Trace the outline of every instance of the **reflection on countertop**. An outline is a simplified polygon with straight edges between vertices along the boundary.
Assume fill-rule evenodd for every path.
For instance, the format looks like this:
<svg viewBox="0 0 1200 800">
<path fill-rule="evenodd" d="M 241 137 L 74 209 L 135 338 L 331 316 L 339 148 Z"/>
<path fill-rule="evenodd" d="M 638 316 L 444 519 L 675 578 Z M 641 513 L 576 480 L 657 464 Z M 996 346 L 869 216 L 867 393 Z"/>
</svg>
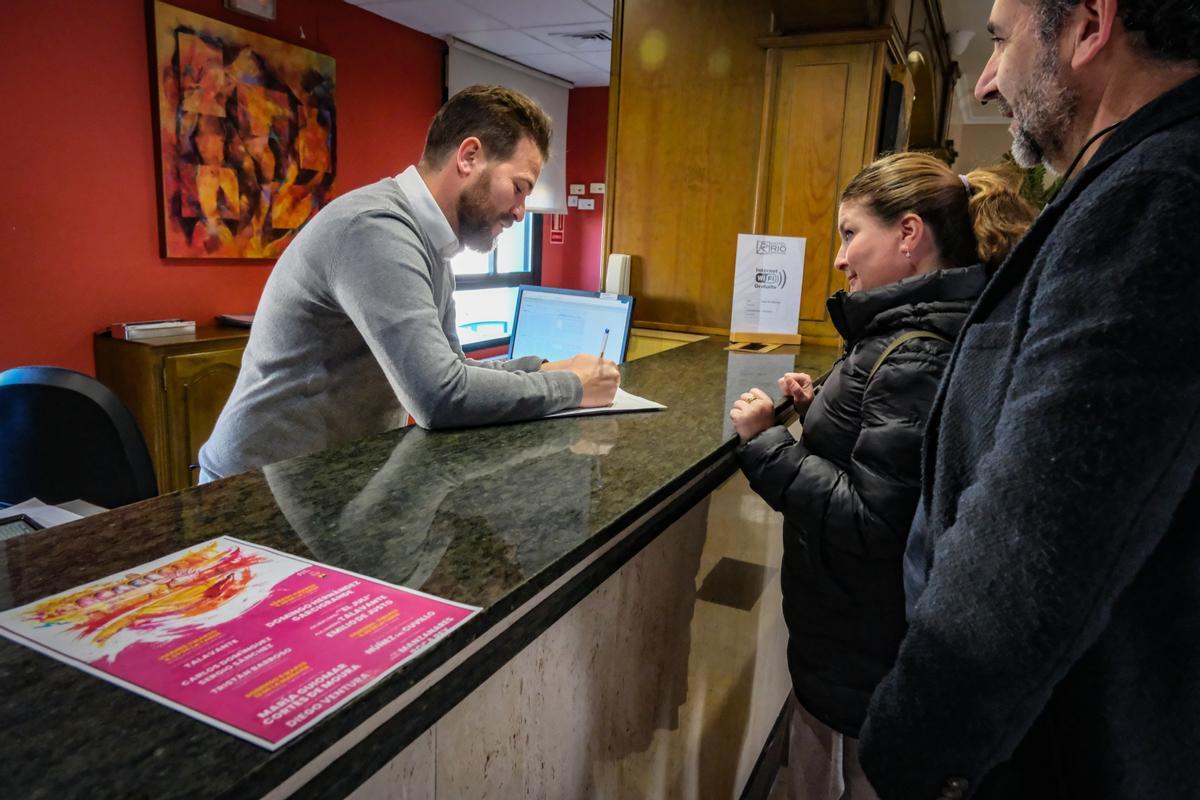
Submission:
<svg viewBox="0 0 1200 800">
<path fill-rule="evenodd" d="M 747 368 L 740 360 L 761 357 L 726 353 L 723 341 L 707 339 L 628 363 L 621 367 L 625 389 L 668 405 L 667 411 L 551 420 L 441 432 L 409 428 L 386 432 L 342 448 L 317 453 L 5 542 L 0 552 L 0 608 L 10 608 L 128 568 L 220 535 L 235 536 L 344 569 L 484 608 L 475 619 L 292 744 L 273 754 L 8 641 L 0 641 L 0 672 L 4 688 L 0 722 L 7 734 L 5 796 L 44 797 L 78 794 L 83 786 L 104 787 L 105 793 L 182 797 L 201 784 L 209 795 L 262 793 L 270 790 L 535 595 L 699 471 L 731 452 L 725 397 Z M 795 353 L 794 368 L 820 374 L 840 355 L 833 348 L 801 348 Z M 433 720 L 445 709 L 421 708 Z M 774 384 L 760 387 L 777 396 Z"/>
</svg>

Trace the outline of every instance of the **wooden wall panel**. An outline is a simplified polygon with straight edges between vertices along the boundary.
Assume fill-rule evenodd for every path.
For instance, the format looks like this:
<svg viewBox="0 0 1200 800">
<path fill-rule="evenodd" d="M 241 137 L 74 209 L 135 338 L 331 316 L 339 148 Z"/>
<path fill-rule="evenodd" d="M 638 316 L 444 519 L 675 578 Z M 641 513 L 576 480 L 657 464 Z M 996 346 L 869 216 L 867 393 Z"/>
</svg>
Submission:
<svg viewBox="0 0 1200 800">
<path fill-rule="evenodd" d="M 874 27 L 888 24 L 889 1 L 881 0 L 774 0 L 773 5 L 776 32 L 783 34 L 810 31 L 839 30 Z"/>
<path fill-rule="evenodd" d="M 613 143 L 610 153 L 609 206 L 612 211 L 609 251 L 634 255 L 630 290 L 637 298 L 636 315 L 639 322 L 698 330 L 728 330 L 736 236 L 752 230 L 766 53 L 755 41 L 770 29 L 770 0 L 708 0 L 702 3 L 658 2 L 651 0 L 624 0 L 620 8 L 620 54 L 616 77 Z"/>
<path fill-rule="evenodd" d="M 777 109 L 769 192 L 766 234 L 806 236 L 805 264 L 800 316 L 802 323 L 822 323 L 826 318 L 825 301 L 834 289 L 831 265 L 838 246 L 836 236 L 836 207 L 831 201 L 839 193 L 839 179 L 849 66 L 845 64 L 798 64 L 793 56 L 784 58 Z"/>
<path fill-rule="evenodd" d="M 766 185 L 762 230 L 768 234 L 806 237 L 806 250 L 800 331 L 806 342 L 836 344 L 838 335 L 827 315 L 825 300 L 835 291 L 845 287 L 844 277 L 832 266 L 840 243 L 836 228 L 837 200 L 843 188 L 876 155 L 886 45 L 882 42 L 784 49 L 772 61 L 778 64 L 778 75 L 767 98 L 770 109 L 770 151 L 762 178 Z"/>
<path fill-rule="evenodd" d="M 913 11 L 914 0 L 895 0 L 892 6 L 892 24 L 898 36 L 902 41 L 906 39 Z"/>
<path fill-rule="evenodd" d="M 808 238 L 800 331 L 809 341 L 837 343 L 837 335 L 825 315 L 824 300 L 845 282 L 832 268 L 837 246 L 836 213 L 838 192 L 875 155 L 888 48 L 899 33 L 875 28 L 784 36 L 770 35 L 770 0 L 617 0 L 615 8 L 605 251 L 632 254 L 631 292 L 637 297 L 636 321 L 643 326 L 708 333 L 728 333 L 737 234 L 760 232 Z"/>
</svg>

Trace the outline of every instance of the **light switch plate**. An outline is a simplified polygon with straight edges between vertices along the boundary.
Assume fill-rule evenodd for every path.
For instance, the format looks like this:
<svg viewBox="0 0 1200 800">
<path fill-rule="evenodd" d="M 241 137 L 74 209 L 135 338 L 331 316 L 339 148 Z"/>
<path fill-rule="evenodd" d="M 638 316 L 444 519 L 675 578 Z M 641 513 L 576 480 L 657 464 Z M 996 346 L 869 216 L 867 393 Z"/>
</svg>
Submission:
<svg viewBox="0 0 1200 800">
<path fill-rule="evenodd" d="M 567 198 L 567 207 L 577 207 L 579 203 L 579 197 L 575 195 L 569 195 Z"/>
<path fill-rule="evenodd" d="M 579 210 L 594 210 L 595 206 L 595 200 L 592 198 L 580 198 L 578 204 Z"/>
<path fill-rule="evenodd" d="M 605 183 L 590 183 L 590 193 L 593 194 L 603 195 L 605 192 Z"/>
<path fill-rule="evenodd" d="M 571 195 L 583 195 L 586 193 L 586 189 L 585 184 L 570 184 L 569 191 Z"/>
</svg>

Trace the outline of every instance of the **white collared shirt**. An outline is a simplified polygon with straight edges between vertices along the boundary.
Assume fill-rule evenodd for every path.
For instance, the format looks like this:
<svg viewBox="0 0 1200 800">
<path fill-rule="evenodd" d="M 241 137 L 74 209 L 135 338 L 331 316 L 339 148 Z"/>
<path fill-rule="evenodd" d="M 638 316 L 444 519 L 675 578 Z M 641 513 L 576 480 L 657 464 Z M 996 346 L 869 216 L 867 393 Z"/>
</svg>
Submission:
<svg viewBox="0 0 1200 800">
<path fill-rule="evenodd" d="M 448 261 L 461 251 L 462 247 L 449 222 L 419 173 L 416 165 L 410 165 L 407 169 L 395 176 L 395 180 L 411 204 L 417 222 L 428 236 L 441 258 Z"/>
</svg>

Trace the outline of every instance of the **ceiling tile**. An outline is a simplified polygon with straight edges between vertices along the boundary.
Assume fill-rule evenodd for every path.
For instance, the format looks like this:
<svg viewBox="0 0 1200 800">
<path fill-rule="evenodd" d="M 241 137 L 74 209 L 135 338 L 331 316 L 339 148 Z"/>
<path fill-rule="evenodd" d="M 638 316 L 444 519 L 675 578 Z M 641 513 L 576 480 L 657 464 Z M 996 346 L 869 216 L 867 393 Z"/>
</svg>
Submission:
<svg viewBox="0 0 1200 800">
<path fill-rule="evenodd" d="M 524 29 L 526 33 L 564 52 L 571 53 L 602 52 L 611 50 L 611 20 L 602 22 L 568 25 L 543 26 Z M 585 35 L 604 31 L 609 36 L 609 40 L 575 38 L 569 34 Z"/>
<path fill-rule="evenodd" d="M 607 50 L 603 52 L 586 52 L 574 54 L 578 58 L 595 68 L 603 71 L 607 74 L 611 67 L 611 50 Z"/>
<path fill-rule="evenodd" d="M 592 70 L 591 72 L 565 75 L 564 79 L 570 81 L 576 87 L 608 86 L 610 82 L 610 78 L 607 71 Z"/>
<path fill-rule="evenodd" d="M 467 32 L 453 32 L 454 37 L 497 54 L 512 57 L 530 54 L 540 54 L 558 52 L 550 45 L 514 29 Z"/>
<path fill-rule="evenodd" d="M 547 54 L 533 54 L 520 57 L 520 62 L 539 70 L 557 76 L 567 72 L 577 74 L 590 72 L 593 67 L 573 56 L 562 53 L 549 53 Z"/>
<path fill-rule="evenodd" d="M 386 2 L 365 5 L 364 9 L 406 26 L 434 36 L 443 36 L 453 32 L 467 32 L 502 29 L 508 27 L 496 19 L 466 6 L 457 0 L 390 0 Z"/>
<path fill-rule="evenodd" d="M 465 4 L 477 9 L 491 17 L 501 20 L 510 27 L 520 29 L 538 26 L 593 22 L 603 21 L 607 19 L 606 15 L 581 0 L 464 0 Z"/>
<path fill-rule="evenodd" d="M 614 3 L 610 0 L 585 0 L 588 4 L 607 17 L 611 19 L 614 8 Z"/>
</svg>

